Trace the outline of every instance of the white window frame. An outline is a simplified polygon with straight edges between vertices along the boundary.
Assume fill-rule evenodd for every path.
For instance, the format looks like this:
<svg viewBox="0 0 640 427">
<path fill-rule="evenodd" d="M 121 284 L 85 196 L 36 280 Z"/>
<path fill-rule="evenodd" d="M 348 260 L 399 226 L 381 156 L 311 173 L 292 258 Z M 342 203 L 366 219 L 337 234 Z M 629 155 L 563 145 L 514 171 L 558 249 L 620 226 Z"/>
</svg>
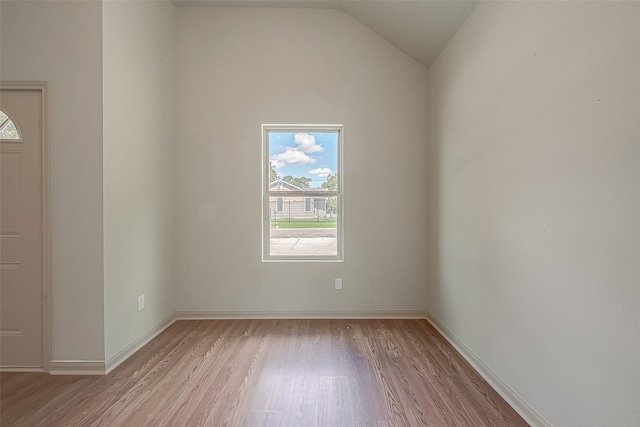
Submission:
<svg viewBox="0 0 640 427">
<path fill-rule="evenodd" d="M 262 262 L 342 262 L 344 258 L 344 192 L 343 173 L 344 132 L 342 124 L 317 125 L 293 124 L 262 124 L 262 169 L 263 173 L 262 186 Z M 337 197 L 337 208 L 336 212 L 337 224 L 337 255 L 270 255 L 270 197 L 281 197 L 281 193 L 269 190 L 270 178 L 270 171 L 268 139 L 269 132 L 330 133 L 338 133 L 338 149 L 337 168 L 338 178 L 338 191 L 315 191 L 307 189 L 303 192 L 293 191 L 287 192 L 287 196 L 292 197 L 326 198 Z"/>
<path fill-rule="evenodd" d="M 307 212 L 312 212 L 312 201 L 311 203 L 312 198 L 310 197 L 305 197 L 304 202 L 304 211 Z"/>
<path fill-rule="evenodd" d="M 284 201 L 283 197 L 277 197 L 276 202 L 276 212 L 280 213 L 284 212 Z"/>
</svg>

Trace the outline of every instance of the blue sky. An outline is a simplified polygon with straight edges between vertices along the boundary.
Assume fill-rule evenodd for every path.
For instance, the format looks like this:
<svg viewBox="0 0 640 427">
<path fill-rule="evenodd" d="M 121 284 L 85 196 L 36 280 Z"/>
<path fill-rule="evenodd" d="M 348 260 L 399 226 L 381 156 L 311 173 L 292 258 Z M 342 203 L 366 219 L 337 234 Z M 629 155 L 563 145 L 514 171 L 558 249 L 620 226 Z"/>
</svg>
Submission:
<svg viewBox="0 0 640 427">
<path fill-rule="evenodd" d="M 338 166 L 338 132 L 329 133 L 325 132 L 316 133 L 278 132 L 269 132 L 269 139 L 268 144 L 270 161 L 274 165 L 279 176 L 309 177 L 313 180 L 310 187 L 315 188 L 320 187 L 326 180 L 327 175 L 336 173 Z"/>
</svg>

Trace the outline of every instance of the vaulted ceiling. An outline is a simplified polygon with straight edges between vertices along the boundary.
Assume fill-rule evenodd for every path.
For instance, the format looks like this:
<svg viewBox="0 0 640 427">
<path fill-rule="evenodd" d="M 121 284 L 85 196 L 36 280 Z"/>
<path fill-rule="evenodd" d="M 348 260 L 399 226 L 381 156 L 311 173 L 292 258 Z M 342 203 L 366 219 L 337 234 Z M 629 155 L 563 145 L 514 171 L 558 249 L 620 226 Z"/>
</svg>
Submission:
<svg viewBox="0 0 640 427">
<path fill-rule="evenodd" d="M 272 0 L 172 0 L 176 6 L 248 7 L 293 8 L 329 8 L 342 10 L 365 25 L 395 46 L 428 68 L 462 24 L 477 4 L 477 1 L 433 0 Z"/>
</svg>

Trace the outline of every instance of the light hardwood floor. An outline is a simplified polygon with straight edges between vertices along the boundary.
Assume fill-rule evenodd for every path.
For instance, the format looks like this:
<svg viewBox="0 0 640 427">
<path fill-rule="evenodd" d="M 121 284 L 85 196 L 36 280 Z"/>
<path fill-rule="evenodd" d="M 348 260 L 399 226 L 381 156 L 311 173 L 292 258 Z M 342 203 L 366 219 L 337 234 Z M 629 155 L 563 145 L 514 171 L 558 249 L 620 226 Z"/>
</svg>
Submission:
<svg viewBox="0 0 640 427">
<path fill-rule="evenodd" d="M 527 425 L 426 320 L 315 320 L 234 320 L 178 321 L 107 376 L 89 377 L 18 373 L 0 373 L 0 419 L 2 427 L 15 426 L 328 426 L 523 426 Z"/>
</svg>

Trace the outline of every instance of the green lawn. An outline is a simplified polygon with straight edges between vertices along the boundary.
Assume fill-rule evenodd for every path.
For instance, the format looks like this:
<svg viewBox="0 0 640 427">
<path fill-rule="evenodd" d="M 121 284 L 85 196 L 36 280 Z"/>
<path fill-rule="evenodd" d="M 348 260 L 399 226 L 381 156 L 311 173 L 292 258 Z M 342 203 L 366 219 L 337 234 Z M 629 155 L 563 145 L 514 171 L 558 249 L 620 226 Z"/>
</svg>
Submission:
<svg viewBox="0 0 640 427">
<path fill-rule="evenodd" d="M 337 228 L 337 222 L 336 218 L 330 219 L 309 220 L 293 219 L 289 222 L 288 217 L 283 219 L 273 220 L 270 221 L 270 226 L 274 229 L 274 225 L 277 221 L 279 224 L 279 228 Z"/>
</svg>

